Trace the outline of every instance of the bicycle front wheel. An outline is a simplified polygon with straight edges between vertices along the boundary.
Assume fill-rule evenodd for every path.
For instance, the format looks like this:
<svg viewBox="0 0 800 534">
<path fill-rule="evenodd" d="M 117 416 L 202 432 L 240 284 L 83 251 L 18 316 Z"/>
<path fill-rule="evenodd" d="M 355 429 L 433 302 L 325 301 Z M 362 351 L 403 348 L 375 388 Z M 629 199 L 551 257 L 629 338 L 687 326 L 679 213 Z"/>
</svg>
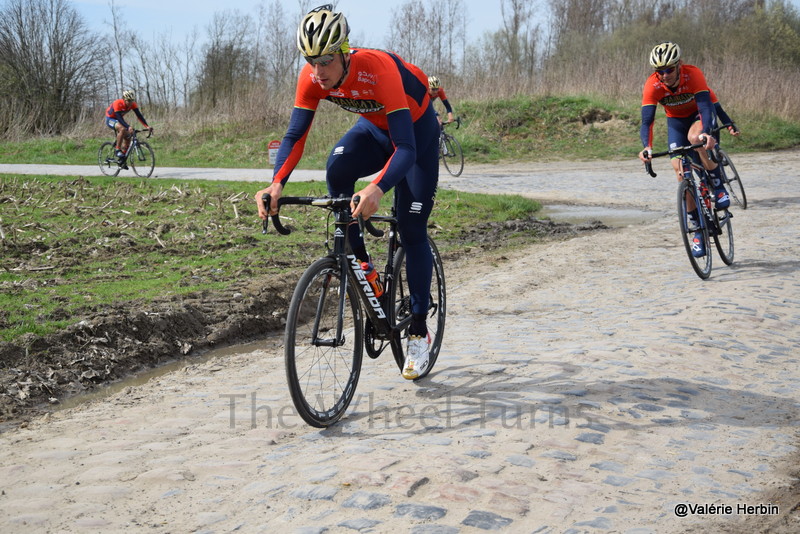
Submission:
<svg viewBox="0 0 800 534">
<path fill-rule="evenodd" d="M 139 142 L 131 149 L 128 160 L 135 174 L 140 177 L 150 177 L 154 169 L 155 163 L 155 157 L 153 149 L 145 142 Z"/>
<path fill-rule="evenodd" d="M 718 147 L 717 151 L 719 155 L 719 164 L 721 171 L 721 175 L 727 189 L 734 200 L 742 209 L 747 209 L 747 199 L 743 185 L 739 175 L 733 163 L 724 150 Z"/>
<path fill-rule="evenodd" d="M 458 176 L 462 173 L 464 164 L 464 157 L 461 145 L 456 138 L 449 134 L 445 133 L 443 147 L 441 151 L 442 159 L 445 167 L 451 175 Z"/>
<path fill-rule="evenodd" d="M 731 223 L 731 214 L 728 210 L 714 211 L 714 216 L 719 230 L 719 234 L 713 236 L 717 250 L 723 262 L 727 265 L 732 265 L 734 257 L 734 241 Z"/>
<path fill-rule="evenodd" d="M 712 267 L 708 223 L 700 220 L 704 217 L 700 204 L 701 200 L 696 197 L 694 187 L 686 179 L 679 183 L 678 194 L 678 213 L 683 242 L 693 269 L 701 279 L 707 279 L 710 275 Z M 690 224 L 688 217 L 689 211 L 687 205 L 689 199 L 693 199 L 697 210 L 694 224 Z M 697 237 L 698 242 L 694 242 Z"/>
<path fill-rule="evenodd" d="M 429 243 L 433 256 L 433 262 L 431 286 L 427 314 L 427 327 L 432 340 L 429 349 L 429 364 L 426 370 L 415 380 L 419 380 L 427 375 L 433 367 L 438 357 L 443 340 L 447 308 L 446 289 L 444 270 L 439 252 L 433 240 L 429 236 Z M 405 250 L 401 247 L 395 252 L 394 263 L 394 271 L 393 302 L 396 324 L 409 319 L 411 314 L 411 298 L 405 270 Z M 407 327 L 401 334 L 402 341 L 407 341 L 408 335 Z M 404 361 L 397 361 L 398 366 L 402 372 Z"/>
<path fill-rule="evenodd" d="M 312 426 L 321 428 L 329 426 L 341 418 L 352 400 L 360 374 L 363 352 L 363 335 L 361 311 L 355 287 L 350 282 L 343 288 L 340 264 L 333 258 L 327 257 L 316 261 L 302 275 L 294 291 L 288 311 L 285 335 L 285 361 L 288 384 L 294 405 L 305 422 Z"/>
<path fill-rule="evenodd" d="M 120 171 L 116 155 L 115 145 L 111 142 L 106 142 L 100 145 L 98 153 L 98 164 L 102 173 L 107 176 L 117 176 Z"/>
</svg>

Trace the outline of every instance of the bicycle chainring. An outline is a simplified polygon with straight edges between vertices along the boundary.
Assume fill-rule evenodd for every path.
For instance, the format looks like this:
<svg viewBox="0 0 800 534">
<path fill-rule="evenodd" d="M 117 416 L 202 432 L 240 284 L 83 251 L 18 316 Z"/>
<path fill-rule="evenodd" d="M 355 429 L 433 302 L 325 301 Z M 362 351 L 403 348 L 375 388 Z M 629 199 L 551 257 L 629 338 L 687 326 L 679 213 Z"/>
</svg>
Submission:
<svg viewBox="0 0 800 534">
<path fill-rule="evenodd" d="M 364 331 L 364 343 L 368 357 L 374 359 L 378 358 L 387 345 L 385 341 L 378 339 L 377 334 L 372 323 L 369 319 L 366 319 Z"/>
</svg>

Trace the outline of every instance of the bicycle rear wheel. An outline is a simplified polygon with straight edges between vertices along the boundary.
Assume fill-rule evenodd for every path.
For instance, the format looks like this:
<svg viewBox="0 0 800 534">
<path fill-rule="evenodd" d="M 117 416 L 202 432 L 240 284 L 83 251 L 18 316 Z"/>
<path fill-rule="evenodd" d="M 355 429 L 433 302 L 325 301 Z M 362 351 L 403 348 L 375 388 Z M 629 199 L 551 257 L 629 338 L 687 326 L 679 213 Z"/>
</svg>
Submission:
<svg viewBox="0 0 800 534">
<path fill-rule="evenodd" d="M 155 163 L 155 157 L 153 149 L 146 142 L 140 141 L 134 146 L 130 152 L 128 160 L 135 174 L 140 177 L 150 177 L 154 169 Z"/>
<path fill-rule="evenodd" d="M 462 148 L 459 142 L 452 135 L 445 133 L 444 136 L 444 150 L 441 151 L 442 159 L 445 167 L 451 175 L 458 176 L 462 173 L 464 164 L 464 158 Z"/>
<path fill-rule="evenodd" d="M 363 354 L 363 337 L 361 311 L 356 290 L 352 284 L 342 287 L 342 274 L 340 266 L 334 258 L 328 257 L 316 261 L 303 274 L 297 284 L 289 306 L 285 334 L 285 362 L 288 385 L 294 405 L 305 422 L 312 426 L 321 428 L 329 426 L 341 418 L 352 400 L 360 374 Z M 341 314 L 342 327 L 341 335 L 337 337 L 337 322 L 340 317 L 340 307 L 343 303 Z"/>
<path fill-rule="evenodd" d="M 737 171 L 731 160 L 723 149 L 718 148 L 717 152 L 719 156 L 719 164 L 721 171 L 721 175 L 728 191 L 738 205 L 743 209 L 747 209 L 747 200 L 743 184 Z"/>
<path fill-rule="evenodd" d="M 444 270 L 439 252 L 433 240 L 429 236 L 429 243 L 433 256 L 432 278 L 427 317 L 427 325 L 431 340 L 429 351 L 429 366 L 416 380 L 424 378 L 434 366 L 441 348 L 444 334 L 447 306 Z M 392 302 L 395 312 L 395 321 L 398 323 L 410 317 L 411 313 L 411 301 L 405 269 L 405 250 L 401 247 L 396 251 L 394 259 L 394 285 Z M 402 340 L 406 341 L 408 337 L 408 328 L 401 333 Z M 397 361 L 398 366 L 402 372 L 404 361 Z"/>
<path fill-rule="evenodd" d="M 113 142 L 103 142 L 98 151 L 98 164 L 102 173 L 107 176 L 117 176 L 120 171 L 116 155 L 115 146 Z"/>
<path fill-rule="evenodd" d="M 707 222 L 701 221 L 703 214 L 700 204 L 701 200 L 696 197 L 694 187 L 688 181 L 684 180 L 679 184 L 677 201 L 679 220 L 683 242 L 693 269 L 701 279 L 707 279 L 710 275 L 712 266 L 710 244 L 710 236 Z M 689 225 L 687 202 L 689 198 L 694 199 L 698 214 L 695 227 Z M 704 255 L 696 258 L 693 253 L 694 241 L 696 236 L 702 241 L 698 244 L 703 247 Z"/>
<path fill-rule="evenodd" d="M 713 212 L 720 231 L 719 235 L 714 235 L 714 239 L 717 250 L 723 262 L 727 265 L 732 265 L 734 258 L 734 241 L 731 223 L 731 213 L 727 210 Z"/>
</svg>

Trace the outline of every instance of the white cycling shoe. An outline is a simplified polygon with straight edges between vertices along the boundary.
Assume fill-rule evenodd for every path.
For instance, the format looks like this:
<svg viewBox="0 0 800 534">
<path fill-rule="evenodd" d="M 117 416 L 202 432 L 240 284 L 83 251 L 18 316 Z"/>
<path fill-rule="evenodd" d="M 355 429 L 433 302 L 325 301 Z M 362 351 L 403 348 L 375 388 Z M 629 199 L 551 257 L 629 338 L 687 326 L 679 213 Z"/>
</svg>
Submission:
<svg viewBox="0 0 800 534">
<path fill-rule="evenodd" d="M 413 380 L 419 377 L 428 369 L 429 361 L 430 333 L 426 337 L 418 336 L 409 336 L 404 367 L 401 375 L 408 380 Z"/>
</svg>

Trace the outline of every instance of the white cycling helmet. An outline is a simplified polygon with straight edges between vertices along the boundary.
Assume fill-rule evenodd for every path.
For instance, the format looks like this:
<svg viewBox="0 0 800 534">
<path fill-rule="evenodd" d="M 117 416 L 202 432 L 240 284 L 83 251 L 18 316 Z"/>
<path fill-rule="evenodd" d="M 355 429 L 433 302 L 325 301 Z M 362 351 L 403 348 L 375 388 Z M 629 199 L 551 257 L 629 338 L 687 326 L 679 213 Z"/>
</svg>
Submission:
<svg viewBox="0 0 800 534">
<path fill-rule="evenodd" d="M 430 90 L 431 89 L 437 89 L 441 87 L 441 83 L 439 78 L 436 76 L 432 75 L 428 77 L 428 82 Z"/>
<path fill-rule="evenodd" d="M 681 60 L 681 53 L 680 48 L 677 44 L 670 42 L 664 42 L 655 46 L 651 52 L 650 57 L 650 63 L 654 69 L 659 69 L 675 65 Z"/>
<path fill-rule="evenodd" d="M 348 39 L 349 27 L 346 19 L 342 13 L 334 13 L 332 4 L 325 4 L 314 9 L 305 15 L 297 31 L 297 47 L 305 57 L 315 57 L 323 55 L 349 51 Z"/>
<path fill-rule="evenodd" d="M 127 90 L 123 91 L 122 96 L 123 100 L 128 101 L 134 101 L 135 99 L 135 94 L 133 90 Z"/>
</svg>

